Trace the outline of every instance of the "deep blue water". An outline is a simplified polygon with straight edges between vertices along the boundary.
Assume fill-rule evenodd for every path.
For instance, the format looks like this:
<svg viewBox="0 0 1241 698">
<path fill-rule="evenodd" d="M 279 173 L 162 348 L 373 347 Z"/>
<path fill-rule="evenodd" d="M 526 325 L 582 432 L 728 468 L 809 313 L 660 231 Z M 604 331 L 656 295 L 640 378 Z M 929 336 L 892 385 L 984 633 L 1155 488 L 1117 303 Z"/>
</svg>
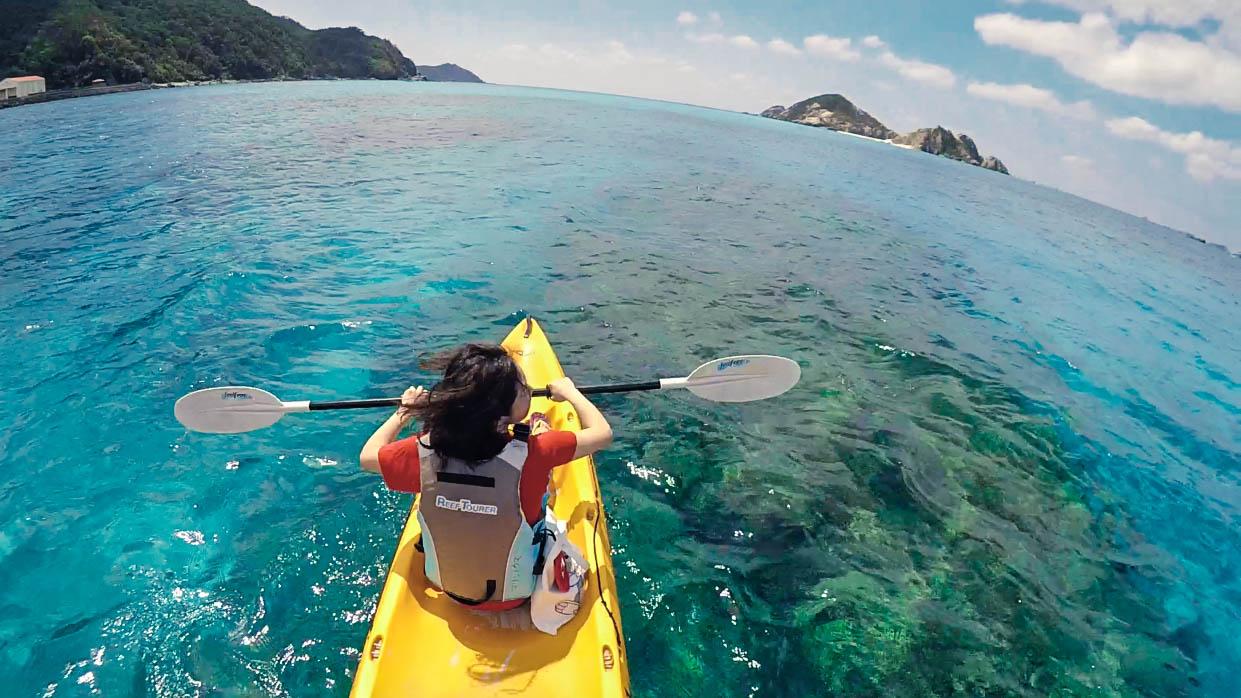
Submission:
<svg viewBox="0 0 1241 698">
<path fill-rule="evenodd" d="M 188 434 L 171 417 L 175 398 L 203 385 L 258 384 L 287 399 L 391 395 L 417 379 L 416 356 L 463 340 L 496 340 L 526 312 L 544 321 L 571 375 L 589 381 L 683 374 L 705 359 L 733 352 L 783 353 L 802 362 L 805 378 L 792 393 L 765 403 L 727 407 L 665 394 L 602 399 L 619 439 L 598 463 L 611 518 L 635 695 L 1007 695 L 1234 696 L 1241 640 L 1241 259 L 1125 214 L 996 173 L 829 132 L 732 113 L 612 97 L 501 87 L 370 83 L 267 84 L 156 91 L 29 106 L 0 112 L 0 424 L 0 671 L 13 695 L 344 695 L 409 501 L 356 469 L 355 454 L 382 414 L 291 416 L 269 430 L 231 437 Z"/>
</svg>

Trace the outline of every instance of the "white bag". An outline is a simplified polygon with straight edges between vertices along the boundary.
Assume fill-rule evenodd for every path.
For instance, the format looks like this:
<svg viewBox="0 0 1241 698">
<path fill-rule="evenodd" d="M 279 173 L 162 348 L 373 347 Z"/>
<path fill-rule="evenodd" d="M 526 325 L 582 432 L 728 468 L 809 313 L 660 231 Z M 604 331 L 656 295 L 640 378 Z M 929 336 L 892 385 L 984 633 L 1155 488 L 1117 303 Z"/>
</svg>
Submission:
<svg viewBox="0 0 1241 698">
<path fill-rule="evenodd" d="M 536 581 L 530 604 L 531 619 L 537 629 L 549 635 L 555 635 L 561 627 L 575 616 L 580 608 L 587 577 L 587 564 L 580 550 L 567 537 L 565 524 L 557 519 L 549 508 L 546 515 L 546 536 L 554 539 L 545 547 L 543 568 Z M 554 580 L 556 559 L 563 556 L 562 566 L 568 571 L 569 583 L 567 592 L 557 589 Z"/>
</svg>

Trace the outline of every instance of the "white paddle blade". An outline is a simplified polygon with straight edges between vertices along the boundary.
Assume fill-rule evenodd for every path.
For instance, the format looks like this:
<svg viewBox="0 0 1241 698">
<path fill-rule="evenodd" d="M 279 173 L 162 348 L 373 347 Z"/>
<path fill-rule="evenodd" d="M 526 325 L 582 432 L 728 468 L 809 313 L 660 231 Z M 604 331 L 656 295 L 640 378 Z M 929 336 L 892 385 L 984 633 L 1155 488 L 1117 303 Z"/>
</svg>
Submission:
<svg viewBox="0 0 1241 698">
<path fill-rule="evenodd" d="M 257 388 L 236 386 L 204 389 L 192 392 L 178 399 L 174 407 L 174 414 L 179 422 L 188 429 L 199 432 L 225 434 L 246 432 L 267 427 L 277 422 L 288 409 L 275 395 Z"/>
<path fill-rule="evenodd" d="M 696 369 L 685 381 L 685 387 L 702 398 L 719 402 L 745 402 L 765 399 L 777 396 L 789 390 L 799 381 L 801 373 L 800 366 L 794 361 L 784 357 L 765 355 L 748 355 L 722 358 L 705 363 Z"/>
</svg>

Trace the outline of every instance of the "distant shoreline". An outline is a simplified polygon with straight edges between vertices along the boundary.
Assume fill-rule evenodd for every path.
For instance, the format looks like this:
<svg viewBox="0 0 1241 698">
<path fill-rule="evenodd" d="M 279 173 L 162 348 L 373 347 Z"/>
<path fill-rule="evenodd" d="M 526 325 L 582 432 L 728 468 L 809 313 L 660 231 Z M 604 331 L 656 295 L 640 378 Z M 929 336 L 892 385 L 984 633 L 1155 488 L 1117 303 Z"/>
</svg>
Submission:
<svg viewBox="0 0 1241 698">
<path fill-rule="evenodd" d="M 847 131 L 828 128 L 828 130 L 845 135 L 870 141 L 885 144 L 907 150 L 919 150 L 912 145 L 897 143 L 892 139 L 881 139 Z"/>
<path fill-rule="evenodd" d="M 12 108 L 34 104 L 86 97 L 160 89 L 195 87 L 215 85 L 282 82 L 302 82 L 348 80 L 356 80 L 360 78 L 347 78 L 326 77 L 322 78 L 270 78 L 239 80 L 228 79 L 220 80 L 189 81 L 162 83 L 136 83 L 52 90 L 25 97 L 0 101 L 0 109 Z M 388 82 L 419 82 L 424 80 L 399 79 Z"/>
<path fill-rule="evenodd" d="M 0 101 L 0 109 L 13 108 L 33 104 L 56 101 L 82 97 L 156 89 L 166 86 L 161 84 L 135 83 L 123 85 L 109 85 L 94 87 L 73 88 L 47 91 L 24 97 L 14 98 Z"/>
</svg>

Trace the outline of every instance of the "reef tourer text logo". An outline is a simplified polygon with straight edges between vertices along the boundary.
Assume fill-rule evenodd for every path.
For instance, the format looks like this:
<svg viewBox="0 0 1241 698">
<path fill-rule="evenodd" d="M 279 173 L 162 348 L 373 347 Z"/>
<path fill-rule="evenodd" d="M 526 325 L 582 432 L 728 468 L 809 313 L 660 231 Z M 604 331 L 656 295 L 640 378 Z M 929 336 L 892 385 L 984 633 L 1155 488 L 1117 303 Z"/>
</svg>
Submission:
<svg viewBox="0 0 1241 698">
<path fill-rule="evenodd" d="M 252 400 L 253 398 L 250 394 L 242 392 L 232 391 L 226 391 L 221 395 L 221 399 L 227 401 L 237 401 Z"/>
<path fill-rule="evenodd" d="M 750 364 L 750 359 L 737 358 L 735 359 L 729 359 L 721 362 L 717 365 L 716 372 L 722 372 L 732 368 L 740 367 Z"/>
<path fill-rule="evenodd" d="M 475 514 L 498 515 L 498 507 L 494 505 L 487 505 L 475 504 L 468 499 L 454 500 L 450 500 L 442 495 L 437 495 L 434 506 L 452 511 L 458 511 Z"/>
</svg>

